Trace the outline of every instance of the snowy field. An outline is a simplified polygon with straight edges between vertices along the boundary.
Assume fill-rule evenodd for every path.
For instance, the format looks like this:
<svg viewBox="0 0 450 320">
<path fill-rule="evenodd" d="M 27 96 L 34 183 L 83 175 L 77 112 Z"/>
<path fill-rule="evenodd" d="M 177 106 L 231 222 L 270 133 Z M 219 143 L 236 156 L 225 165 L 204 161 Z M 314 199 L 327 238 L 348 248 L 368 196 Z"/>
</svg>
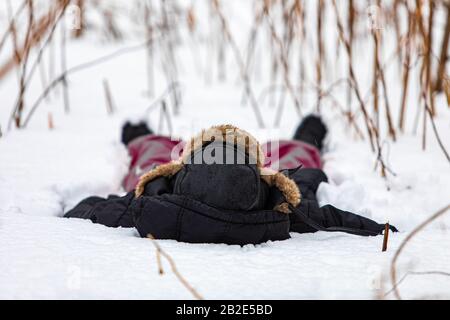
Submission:
<svg viewBox="0 0 450 320">
<path fill-rule="evenodd" d="M 0 139 L 0 298 L 7 299 L 75 299 L 191 299 L 192 295 L 178 281 L 164 260 L 165 275 L 158 274 L 154 244 L 149 240 L 140 238 L 134 229 L 113 229 L 82 220 L 60 218 L 66 211 L 87 195 L 122 194 L 121 181 L 127 171 L 129 161 L 125 147 L 120 142 L 120 128 L 126 119 L 145 119 L 158 131 L 159 111 L 156 107 L 145 115 L 145 111 L 152 101 L 146 94 L 145 50 L 136 50 L 72 75 L 68 78 L 71 109 L 69 115 L 63 112 L 61 86 L 41 105 L 26 129 L 7 131 L 7 124 L 17 93 L 17 78 L 14 72 L 0 82 L 0 124 L 3 135 Z M 421 132 L 414 134 L 411 128 L 417 107 L 412 99 L 407 129 L 395 143 L 389 140 L 388 165 L 397 175 L 384 180 L 374 168 L 376 157 L 366 141 L 359 140 L 335 111 L 322 112 L 330 130 L 324 155 L 325 169 L 331 183 L 319 186 L 320 204 L 330 203 L 340 208 L 353 211 L 383 223 L 388 221 L 401 231 L 390 235 L 388 252 L 381 252 L 382 237 L 361 237 L 340 233 L 291 234 L 292 239 L 242 247 L 216 244 L 191 244 L 159 239 L 159 244 L 175 261 L 180 272 L 205 299 L 367 299 L 392 298 L 389 270 L 392 257 L 402 241 L 414 227 L 450 202 L 450 168 L 428 124 L 427 150 L 421 150 Z M 178 50 L 182 60 L 179 79 L 183 100 L 179 115 L 173 118 L 175 134 L 186 138 L 203 128 L 222 123 L 232 123 L 254 134 L 261 140 L 291 137 L 299 119 L 291 103 L 287 103 L 279 129 L 259 130 L 249 105 L 242 106 L 242 87 L 231 53 L 227 63 L 227 80 L 217 81 L 217 69 L 207 71 L 208 46 L 198 48 L 198 56 L 187 46 Z M 450 213 L 430 225 L 407 246 L 397 265 L 399 279 L 408 272 L 437 271 L 450 272 Z M 402 281 L 400 288 L 403 298 L 450 298 L 450 276 L 431 275 L 410 275 Z M 115 43 L 101 43 L 92 36 L 68 43 L 68 68 L 140 42 L 131 40 Z M 446 148 L 450 149 L 450 111 L 443 97 L 437 97 L 438 113 L 436 123 Z M 108 78 L 116 108 L 114 115 L 107 114 L 102 81 Z M 237 32 L 247 19 L 235 0 L 226 9 L 235 15 L 233 27 Z M 26 99 L 31 103 L 43 91 L 39 81 L 34 81 Z M 156 75 L 156 98 L 166 89 L 165 79 L 160 70 Z M 273 122 L 275 107 L 264 102 L 262 109 L 268 125 Z M 307 96 L 304 103 L 304 114 L 314 107 L 314 98 Z M 48 128 L 48 113 L 53 117 L 54 130 Z M 255 92 L 261 92 L 262 84 L 255 82 Z M 361 50 L 360 62 L 363 66 L 364 54 Z M 163 127 L 161 133 L 167 133 L 167 128 Z"/>
</svg>

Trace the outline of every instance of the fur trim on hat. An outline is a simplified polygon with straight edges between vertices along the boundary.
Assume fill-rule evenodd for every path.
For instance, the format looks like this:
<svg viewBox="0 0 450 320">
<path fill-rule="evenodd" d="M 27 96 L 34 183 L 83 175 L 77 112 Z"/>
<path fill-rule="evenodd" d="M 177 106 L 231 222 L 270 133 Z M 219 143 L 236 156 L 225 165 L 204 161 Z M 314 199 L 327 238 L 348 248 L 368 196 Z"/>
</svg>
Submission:
<svg viewBox="0 0 450 320">
<path fill-rule="evenodd" d="M 165 164 L 160 165 L 141 176 L 135 190 L 135 196 L 138 197 L 142 195 L 144 191 L 146 184 L 151 181 L 159 177 L 169 177 L 174 175 L 183 168 L 183 164 L 179 161 L 172 161 Z"/>
<path fill-rule="evenodd" d="M 301 195 L 296 183 L 285 175 L 272 169 L 263 167 L 265 160 L 265 154 L 259 142 L 251 135 L 243 130 L 231 125 L 220 125 L 204 130 L 185 144 L 182 154 L 179 160 L 160 165 L 140 177 L 135 193 L 136 197 L 142 196 L 147 183 L 159 177 L 169 177 L 174 175 L 182 169 L 185 163 L 189 163 L 189 160 L 193 152 L 201 148 L 206 142 L 215 141 L 225 141 L 244 148 L 246 153 L 251 156 L 256 160 L 256 164 L 260 172 L 261 179 L 265 181 L 270 186 L 274 186 L 280 190 L 287 201 L 273 208 L 280 212 L 289 213 L 288 204 L 292 204 L 295 208 L 301 202 Z"/>
<path fill-rule="evenodd" d="M 206 130 L 204 130 L 185 144 L 181 158 L 182 158 L 183 163 L 187 163 L 192 153 L 202 147 L 206 143 L 213 141 L 225 141 L 243 148 L 247 154 L 254 158 L 257 162 L 257 166 L 261 169 L 264 165 L 265 159 L 265 155 L 263 150 L 257 139 L 247 132 L 232 125 L 229 124 L 223 125 L 214 126 Z"/>
<path fill-rule="evenodd" d="M 267 175 L 261 174 L 261 178 L 270 186 L 274 186 L 280 190 L 284 196 L 287 202 L 295 207 L 299 205 L 301 201 L 301 194 L 297 185 L 293 180 L 289 178 L 281 172 L 274 173 L 276 174 Z M 287 207 L 283 207 L 283 211 L 289 211 Z"/>
<path fill-rule="evenodd" d="M 284 202 L 280 204 L 275 206 L 274 209 L 275 210 L 282 213 L 290 214 L 291 212 L 291 210 L 289 208 L 289 204 L 286 202 Z"/>
</svg>

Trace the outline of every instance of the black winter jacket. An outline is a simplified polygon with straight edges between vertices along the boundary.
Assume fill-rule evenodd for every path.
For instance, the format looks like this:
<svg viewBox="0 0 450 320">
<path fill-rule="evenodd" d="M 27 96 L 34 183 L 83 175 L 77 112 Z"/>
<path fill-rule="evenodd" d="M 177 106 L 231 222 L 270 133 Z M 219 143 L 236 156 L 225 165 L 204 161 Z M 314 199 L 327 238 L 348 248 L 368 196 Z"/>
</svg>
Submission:
<svg viewBox="0 0 450 320">
<path fill-rule="evenodd" d="M 221 208 L 220 201 L 233 202 L 238 195 L 227 196 L 234 193 L 224 191 L 222 198 L 208 199 L 207 204 L 199 198 L 177 190 L 182 172 L 170 177 L 160 177 L 148 183 L 142 195 L 137 197 L 131 192 L 122 197 L 110 196 L 106 199 L 98 197 L 91 197 L 82 201 L 74 208 L 65 214 L 65 217 L 89 219 L 93 222 L 112 227 L 135 227 L 142 237 L 150 235 L 158 239 L 173 239 L 184 242 L 199 243 L 221 243 L 241 245 L 288 239 L 290 232 L 306 233 L 320 230 L 329 231 L 341 231 L 364 236 L 377 235 L 382 233 L 384 226 L 364 217 L 338 209 L 330 205 L 320 207 L 316 198 L 316 192 L 320 183 L 328 181 L 325 173 L 318 169 L 297 169 L 282 172 L 296 182 L 302 194 L 301 203 L 295 208 L 290 205 L 291 213 L 287 214 L 274 210 L 274 206 L 281 201 L 282 196 L 278 190 L 263 183 L 258 193 L 259 204 L 254 206 L 249 210 L 238 209 L 232 210 Z M 392 226 L 390 230 L 397 231 Z M 198 194 L 204 194 L 203 190 Z"/>
</svg>

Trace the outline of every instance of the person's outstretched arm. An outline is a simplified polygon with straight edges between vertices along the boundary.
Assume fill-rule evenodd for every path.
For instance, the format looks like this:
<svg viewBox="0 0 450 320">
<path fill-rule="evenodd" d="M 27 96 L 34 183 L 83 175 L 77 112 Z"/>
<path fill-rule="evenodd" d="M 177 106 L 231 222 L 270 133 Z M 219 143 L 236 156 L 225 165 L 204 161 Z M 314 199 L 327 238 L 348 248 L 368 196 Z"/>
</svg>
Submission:
<svg viewBox="0 0 450 320">
<path fill-rule="evenodd" d="M 108 196 L 108 198 L 94 197 L 90 197 L 83 200 L 72 209 L 65 214 L 64 217 L 69 218 L 75 218 L 88 219 L 95 223 L 98 223 L 110 227 L 134 227 L 132 216 L 128 209 L 134 197 L 134 192 L 129 192 L 129 193 L 121 197 L 113 195 Z"/>
<path fill-rule="evenodd" d="M 300 233 L 311 232 L 315 232 L 319 230 L 328 231 L 340 231 L 364 236 L 377 235 L 382 233 L 385 225 L 359 215 L 349 212 L 341 210 L 331 205 L 319 206 L 316 196 L 317 189 L 321 182 L 327 182 L 327 178 L 324 172 L 319 169 L 301 169 L 296 171 L 291 170 L 290 176 L 298 185 L 302 194 L 302 200 L 300 204 L 297 208 L 293 208 L 291 216 L 291 231 Z M 398 231 L 395 227 L 391 226 L 391 231 Z"/>
<path fill-rule="evenodd" d="M 83 200 L 72 209 L 65 214 L 64 217 L 69 218 L 73 218 L 90 219 L 92 222 L 101 224 L 110 227 L 134 227 L 135 223 L 131 208 L 135 196 L 134 189 L 122 197 L 111 195 L 107 198 L 95 197 L 90 197 Z M 159 195 L 169 192 L 173 189 L 168 178 L 162 177 L 147 184 L 145 190 L 145 194 L 150 196 Z"/>
</svg>

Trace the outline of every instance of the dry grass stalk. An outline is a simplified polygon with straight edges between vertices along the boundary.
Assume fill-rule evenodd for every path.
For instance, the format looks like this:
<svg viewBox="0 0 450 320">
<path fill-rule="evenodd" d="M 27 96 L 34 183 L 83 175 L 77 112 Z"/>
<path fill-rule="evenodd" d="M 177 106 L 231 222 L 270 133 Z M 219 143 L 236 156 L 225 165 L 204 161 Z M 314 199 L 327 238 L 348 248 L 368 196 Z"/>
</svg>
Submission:
<svg viewBox="0 0 450 320">
<path fill-rule="evenodd" d="M 348 55 L 351 62 L 353 58 L 353 52 L 354 34 L 357 15 L 356 12 L 354 0 L 349 0 L 348 3 L 348 18 L 349 40 L 349 53 Z M 351 87 L 349 85 L 347 88 L 347 100 L 348 114 L 351 115 L 352 93 Z M 349 64 L 347 76 L 350 77 L 350 64 Z"/>
<path fill-rule="evenodd" d="M 161 45 L 165 53 L 164 56 L 165 58 L 163 62 L 163 69 L 166 74 L 166 77 L 169 83 L 174 83 L 178 81 L 178 73 L 177 60 L 175 54 L 175 48 L 174 44 L 177 37 L 177 24 L 173 14 L 169 14 L 177 11 L 176 4 L 174 1 L 166 0 L 161 0 L 161 8 L 162 20 L 161 31 L 164 36 L 160 39 Z M 174 115 L 178 115 L 179 113 L 180 101 L 178 91 L 173 91 L 171 96 Z"/>
<path fill-rule="evenodd" d="M 251 29 L 248 43 L 247 47 L 247 51 L 246 64 L 245 62 L 246 68 L 246 73 L 250 75 L 251 63 L 254 57 L 255 44 L 262 20 L 264 11 L 261 9 L 255 14 L 252 29 Z"/>
<path fill-rule="evenodd" d="M 320 95 L 322 84 L 322 67 L 324 56 L 324 47 L 322 31 L 323 27 L 323 19 L 325 11 L 324 4 L 324 0 L 319 0 L 317 3 L 317 36 L 318 54 L 316 64 L 316 81 L 318 86 L 317 89 L 317 103 L 316 108 L 318 112 L 320 112 L 321 102 L 321 93 Z M 351 56 L 351 51 L 350 54 Z"/>
<path fill-rule="evenodd" d="M 450 204 L 449 204 L 428 218 L 407 235 L 405 239 L 404 239 L 395 253 L 391 263 L 390 273 L 391 275 L 391 282 L 393 286 L 393 290 L 396 298 L 401 299 L 400 293 L 398 289 L 397 274 L 396 264 L 401 254 L 406 246 L 411 240 L 415 236 L 428 225 L 435 220 L 446 213 L 450 208 Z"/>
<path fill-rule="evenodd" d="M 442 43 L 439 57 L 439 62 L 437 68 L 435 83 L 434 87 L 434 91 L 439 92 L 443 91 L 443 85 L 445 74 L 445 69 L 446 65 L 449 55 L 450 29 L 450 2 L 446 1 L 444 4 L 446 8 L 446 24 L 445 29 L 443 35 Z"/>
<path fill-rule="evenodd" d="M 158 127 L 158 132 L 160 132 L 161 134 L 162 130 L 164 121 L 164 118 L 166 123 L 167 123 L 167 127 L 169 131 L 169 136 L 171 136 L 173 132 L 171 117 L 169 110 L 168 110 L 166 101 L 163 99 L 161 102 L 160 117 Z"/>
<path fill-rule="evenodd" d="M 446 76 L 444 76 L 443 83 L 443 89 L 445 93 L 447 101 L 447 104 L 449 108 L 450 106 L 450 78 Z"/>
<path fill-rule="evenodd" d="M 40 77 L 41 84 L 42 86 L 42 91 L 46 87 L 48 83 L 46 71 L 46 67 L 43 59 L 40 59 L 40 61 L 38 61 Z"/>
<path fill-rule="evenodd" d="M 387 251 L 389 235 L 390 227 L 389 223 L 386 223 L 385 226 L 383 238 L 382 252 L 383 252 Z"/>
<path fill-rule="evenodd" d="M 103 13 L 103 17 L 106 24 L 105 28 L 105 32 L 107 36 L 109 36 L 114 40 L 118 40 L 122 39 L 123 36 L 121 31 L 120 30 L 117 26 L 117 25 L 114 14 L 110 9 L 104 9 Z"/>
<path fill-rule="evenodd" d="M 146 1 L 144 5 L 144 18 L 146 33 L 147 41 L 148 39 L 147 46 L 147 78 L 148 92 L 151 97 L 154 95 L 154 84 L 153 55 L 153 44 L 150 39 L 153 39 L 153 33 L 152 18 L 151 14 L 152 10 L 152 6 L 151 1 Z"/>
<path fill-rule="evenodd" d="M 79 26 L 73 30 L 72 34 L 74 38 L 80 38 L 83 36 L 85 27 L 85 20 L 84 16 L 85 12 L 85 0 L 75 0 L 75 4 L 79 9 Z"/>
<path fill-rule="evenodd" d="M 414 20 L 412 14 L 407 7 L 408 13 L 408 28 L 405 41 L 404 51 L 405 59 L 404 57 L 402 80 L 402 91 L 400 111 L 399 120 L 399 127 L 402 132 L 404 131 L 405 119 L 406 104 L 409 85 L 410 70 L 411 68 L 410 63 L 411 65 L 411 43 L 413 39 Z"/>
<path fill-rule="evenodd" d="M 426 146 L 427 128 L 427 115 L 428 117 L 427 110 L 428 109 L 427 102 L 428 104 L 426 90 L 425 88 L 423 91 L 424 92 L 421 96 L 424 102 L 423 116 L 422 135 L 422 150 L 424 151 L 426 150 Z M 432 114 L 431 117 L 432 119 Z"/>
<path fill-rule="evenodd" d="M 6 74 L 11 68 L 7 69 L 12 65 L 20 64 L 21 57 L 19 52 L 17 34 L 16 24 L 15 17 L 13 17 L 13 11 L 12 6 L 10 0 L 7 1 L 8 17 L 10 24 L 11 37 L 13 48 L 13 52 L 12 57 L 9 64 L 5 64 L 3 68 L 0 67 L 0 80 L 2 77 L 2 73 L 4 73 L 6 68 Z M 18 67 L 16 74 L 19 86 L 20 86 L 21 78 L 20 70 Z M 16 115 L 17 107 L 11 117 L 11 119 L 14 119 L 17 127 L 20 123 L 18 125 Z M 25 6 L 28 4 L 25 2 Z"/>
<path fill-rule="evenodd" d="M 187 25 L 190 32 L 191 33 L 195 33 L 197 22 L 195 11 L 193 6 L 190 6 L 187 12 L 186 19 Z"/>
<path fill-rule="evenodd" d="M 65 0 L 57 3 L 63 7 L 51 8 L 49 12 L 44 17 L 40 19 L 36 25 L 32 24 L 32 28 L 29 33 L 25 40 L 24 50 L 26 59 L 24 64 L 22 62 L 22 70 L 27 67 L 28 59 L 28 54 L 32 47 L 39 43 L 43 36 L 42 32 L 44 32 L 50 27 L 50 31 L 49 35 L 39 51 L 36 59 L 32 66 L 28 75 L 26 75 L 26 69 L 21 75 L 19 88 L 19 94 L 14 107 L 12 111 L 10 119 L 8 123 L 8 130 L 10 129 L 12 121 L 14 121 L 17 128 L 23 127 L 22 120 L 22 114 L 17 111 L 23 110 L 23 97 L 30 81 L 31 81 L 35 71 L 41 60 L 44 51 L 46 47 L 51 41 L 57 25 L 64 14 L 66 8 L 69 3 L 69 0 Z M 54 15 L 57 10 L 60 12 L 58 16 Z M 53 24 L 49 27 L 51 22 Z"/>
<path fill-rule="evenodd" d="M 12 57 L 6 60 L 3 65 L 0 66 L 0 81 L 12 70 L 18 65 L 20 65 L 23 55 L 28 54 L 27 50 L 28 51 L 39 43 L 43 35 L 45 35 L 50 28 L 53 24 L 54 20 L 54 8 L 51 8 L 46 14 L 37 20 L 34 24 L 32 29 L 32 33 L 28 39 L 24 39 L 24 43 L 20 46 L 17 40 L 16 30 L 14 21 L 11 22 L 11 33 L 13 41 L 17 44 L 14 47 L 14 51 Z M 58 5 L 65 2 L 68 2 L 68 0 L 64 0 L 62 3 L 58 2 Z"/>
<path fill-rule="evenodd" d="M 300 100 L 292 83 L 289 72 L 290 68 L 289 56 L 290 48 L 297 32 L 301 42 L 304 37 L 303 30 L 303 8 L 300 1 L 294 1 L 293 6 L 288 6 L 286 2 L 281 2 L 284 25 L 284 36 L 280 37 L 277 33 L 275 26 L 269 13 L 276 2 L 264 1 L 261 12 L 257 14 L 258 27 L 262 20 L 266 22 L 269 28 L 271 47 L 273 56 L 272 61 L 272 80 L 276 81 L 280 65 L 281 66 L 284 85 L 294 103 L 294 106 L 299 116 L 302 116 Z M 279 103 L 275 118 L 274 125 L 278 127 L 281 121 L 281 117 L 284 105 L 285 92 L 283 89 L 280 93 Z M 300 62 L 300 78 L 304 79 L 302 60 Z M 302 97 L 302 85 L 299 93 Z M 276 102 L 271 102 L 272 106 Z M 275 97 L 272 94 L 271 98 Z M 302 58 L 300 53 L 300 60 Z"/>
<path fill-rule="evenodd" d="M 378 85 L 379 73 L 380 66 L 379 65 L 379 47 L 378 49 L 379 43 L 378 38 L 377 34 L 378 34 L 377 30 L 372 30 L 372 33 L 374 41 L 374 50 L 373 57 L 374 61 L 373 66 L 373 77 L 372 90 L 373 102 L 374 106 L 373 106 L 376 119 L 375 118 L 375 123 L 377 127 L 378 131 L 379 129 L 379 89 Z"/>
<path fill-rule="evenodd" d="M 265 11 L 265 17 L 270 29 L 271 35 L 273 40 L 278 46 L 279 53 L 279 57 L 283 71 L 283 77 L 285 85 L 294 103 L 297 112 L 300 117 L 302 116 L 300 102 L 296 94 L 290 79 L 289 74 L 289 63 L 288 59 L 283 43 L 277 34 L 272 20 L 269 15 L 268 9 L 266 6 Z M 277 116 L 275 122 L 277 127 L 279 125 L 281 116 Z M 279 111 L 278 114 L 282 114 Z"/>
<path fill-rule="evenodd" d="M 61 51 L 60 49 L 61 56 L 60 60 L 62 73 L 64 74 L 67 69 L 67 64 L 66 59 L 67 61 L 66 44 L 66 26 L 64 18 L 63 20 L 62 18 L 60 26 L 61 32 Z M 67 77 L 64 75 L 61 80 L 63 90 L 63 94 L 64 108 L 65 112 L 68 113 L 70 112 L 70 104 L 68 86 Z"/>
<path fill-rule="evenodd" d="M 380 39 L 379 41 L 380 35 L 378 30 L 374 30 L 373 33 L 376 51 L 375 50 L 376 67 L 377 69 L 375 74 L 376 76 L 376 82 L 380 78 L 383 89 L 385 104 L 387 122 L 389 131 L 389 134 L 395 142 L 396 139 L 396 133 L 394 127 L 390 110 L 390 106 L 387 89 L 383 68 L 379 67 L 381 66 L 379 54 L 380 49 Z"/>
<path fill-rule="evenodd" d="M 190 284 L 181 274 L 178 270 L 175 262 L 172 257 L 161 248 L 159 244 L 154 237 L 148 233 L 147 238 L 151 240 L 152 243 L 155 247 L 157 254 L 157 259 L 159 274 L 163 275 L 164 273 L 161 262 L 161 258 L 158 258 L 158 255 L 165 258 L 168 262 L 170 266 L 172 271 L 176 277 L 180 282 L 192 295 L 195 299 L 200 300 L 204 299 Z"/>
<path fill-rule="evenodd" d="M 401 48 L 402 38 L 400 28 L 400 22 L 401 20 L 399 14 L 399 9 L 402 2 L 401 0 L 394 0 L 393 6 L 392 9 L 392 24 L 393 22 L 397 41 L 397 52 L 401 52 Z M 398 58 L 399 65 L 401 68 L 402 64 L 402 57 L 399 53 Z M 405 1 L 405 6 L 407 7 L 408 6 L 407 1 Z M 380 1 L 377 2 L 380 3 Z"/>
<path fill-rule="evenodd" d="M 428 104 L 425 96 L 426 94 L 427 87 L 422 87 L 422 92 L 423 98 L 425 102 L 424 106 L 425 108 L 424 113 L 425 111 L 424 118 L 424 123 L 426 123 L 427 114 L 429 115 L 430 121 L 432 125 L 433 131 L 434 133 L 439 146 L 444 154 L 449 163 L 450 163 L 450 156 L 443 143 L 440 137 L 439 133 L 435 124 L 433 116 L 432 111 Z M 423 136 L 425 140 L 426 134 L 425 136 L 426 127 L 425 125 L 424 129 L 424 133 Z M 425 141 L 422 142 L 425 144 Z M 425 145 L 422 146 L 425 148 Z"/>
<path fill-rule="evenodd" d="M 9 23 L 8 27 L 6 31 L 1 38 L 0 43 L 0 51 L 1 51 L 8 38 L 8 37 L 15 29 L 15 22 L 17 18 L 25 8 L 28 0 L 24 0 L 14 15 L 12 15 L 10 2 L 8 2 L 8 7 Z"/>
<path fill-rule="evenodd" d="M 432 53 L 433 41 L 433 22 L 434 18 L 435 6 L 434 1 L 428 1 L 429 7 L 428 31 L 427 37 L 425 41 L 426 45 L 426 84 L 428 92 L 430 103 L 431 110 L 433 117 L 436 113 L 434 95 L 433 90 L 433 85 L 431 73 L 432 69 L 432 59 L 433 51 Z"/>
<path fill-rule="evenodd" d="M 34 19 L 34 9 L 32 0 L 27 0 L 28 16 L 28 25 L 25 37 L 24 44 L 24 53 L 22 57 L 18 57 L 17 54 L 18 54 L 16 45 L 17 45 L 16 39 L 15 44 L 16 58 L 20 60 L 17 61 L 18 64 L 22 63 L 22 67 L 20 71 L 19 88 L 19 97 L 16 111 L 14 116 L 17 129 L 21 127 L 22 115 L 25 103 L 24 101 L 25 89 L 25 79 L 27 71 L 28 62 L 30 49 L 31 35 L 31 31 L 33 27 Z"/>
<path fill-rule="evenodd" d="M 108 114 L 111 115 L 113 114 L 115 109 L 113 100 L 109 85 L 107 79 L 104 79 L 103 82 L 104 92 L 105 94 L 106 106 Z"/>
<path fill-rule="evenodd" d="M 250 103 L 253 109 L 259 128 L 265 128 L 265 126 L 262 115 L 257 102 L 252 88 L 250 83 L 250 79 L 247 70 L 240 53 L 239 48 L 233 38 L 229 29 L 227 21 L 221 10 L 219 0 L 212 0 L 212 7 L 216 13 L 219 18 L 222 28 L 224 34 L 229 43 L 239 67 L 241 77 L 244 83 L 246 94 L 249 97 Z"/>
<path fill-rule="evenodd" d="M 47 119 L 48 121 L 48 128 L 51 130 L 55 129 L 54 128 L 54 124 L 53 117 L 51 112 L 49 112 L 48 115 Z"/>
<path fill-rule="evenodd" d="M 365 122 L 370 144 L 372 151 L 375 151 L 374 142 L 374 134 L 376 139 L 378 133 L 374 128 L 372 121 L 369 116 L 360 92 L 358 84 L 356 80 L 355 73 L 353 69 L 352 62 L 350 59 L 350 53 L 351 51 L 349 42 L 346 40 L 343 27 L 337 6 L 335 0 L 333 0 L 333 4 L 337 21 L 338 31 L 341 42 L 344 44 L 349 61 L 350 81 L 352 87 L 359 103 L 360 108 L 363 114 Z"/>
<path fill-rule="evenodd" d="M 87 62 L 70 68 L 50 82 L 36 100 L 32 106 L 23 123 L 22 128 L 26 127 L 35 112 L 42 102 L 53 89 L 61 82 L 63 78 L 68 76 L 68 75 L 76 73 L 92 67 L 102 63 L 104 63 L 122 55 L 136 51 L 141 49 L 147 46 L 147 40 L 144 43 L 120 49 L 112 53 L 108 54 Z"/>
</svg>

